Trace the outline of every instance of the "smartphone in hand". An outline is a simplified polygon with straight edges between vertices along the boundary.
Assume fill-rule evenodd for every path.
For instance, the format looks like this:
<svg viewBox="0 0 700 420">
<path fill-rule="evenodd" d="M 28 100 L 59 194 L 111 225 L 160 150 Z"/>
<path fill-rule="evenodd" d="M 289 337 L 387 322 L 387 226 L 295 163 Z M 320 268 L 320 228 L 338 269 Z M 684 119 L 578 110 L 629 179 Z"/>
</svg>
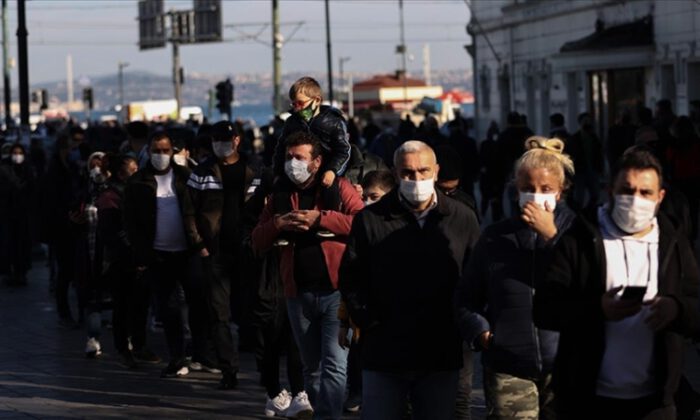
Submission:
<svg viewBox="0 0 700 420">
<path fill-rule="evenodd" d="M 623 290 L 621 297 L 620 295 L 620 300 L 631 301 L 635 301 L 641 303 L 646 293 L 647 287 L 645 286 L 626 286 Z"/>
</svg>

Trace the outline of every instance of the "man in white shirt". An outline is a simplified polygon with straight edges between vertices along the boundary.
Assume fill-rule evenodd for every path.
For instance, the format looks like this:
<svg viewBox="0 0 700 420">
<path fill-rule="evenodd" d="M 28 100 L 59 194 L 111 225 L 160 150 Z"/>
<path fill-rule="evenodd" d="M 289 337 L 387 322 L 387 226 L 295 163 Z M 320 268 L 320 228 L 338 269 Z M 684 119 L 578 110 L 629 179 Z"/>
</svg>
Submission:
<svg viewBox="0 0 700 420">
<path fill-rule="evenodd" d="M 130 178 L 125 191 L 125 219 L 128 235 L 134 249 L 135 263 L 138 271 L 147 277 L 154 284 L 158 307 L 164 327 L 171 362 L 162 373 L 161 377 L 174 377 L 189 374 L 185 358 L 185 345 L 184 326 L 179 305 L 175 296 L 178 286 L 183 286 L 191 306 L 190 311 L 201 312 L 203 307 L 192 301 L 194 297 L 188 290 L 188 266 L 190 253 L 183 220 L 183 206 L 187 204 L 184 198 L 189 171 L 186 167 L 174 164 L 172 160 L 173 152 L 172 142 L 165 132 L 154 134 L 149 144 L 149 160 L 145 167 Z"/>
<path fill-rule="evenodd" d="M 555 389 L 562 418 L 613 418 L 640 419 L 652 414 L 661 418 L 675 418 L 674 394 L 678 387 L 682 367 L 683 335 L 695 334 L 698 324 L 697 294 L 698 270 L 694 255 L 685 237 L 658 208 L 665 194 L 662 184 L 662 171 L 658 160 L 648 151 L 633 148 L 624 154 L 611 179 L 612 190 L 609 202 L 587 217 L 581 217 L 559 242 L 552 265 L 536 288 L 534 311 L 535 320 L 540 327 L 562 331 L 554 374 Z"/>
</svg>

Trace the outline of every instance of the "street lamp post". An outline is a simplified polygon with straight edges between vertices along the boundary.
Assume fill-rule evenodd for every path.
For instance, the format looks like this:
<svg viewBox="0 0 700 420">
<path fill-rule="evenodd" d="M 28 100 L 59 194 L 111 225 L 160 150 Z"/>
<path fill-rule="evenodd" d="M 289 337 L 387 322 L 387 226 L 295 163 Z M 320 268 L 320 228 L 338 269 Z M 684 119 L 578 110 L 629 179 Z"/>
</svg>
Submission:
<svg viewBox="0 0 700 420">
<path fill-rule="evenodd" d="M 123 81 L 123 69 L 129 66 L 128 62 L 118 61 L 118 72 L 119 94 L 120 116 L 122 116 L 123 121 L 124 96 Z"/>
<path fill-rule="evenodd" d="M 325 0 L 325 12 L 326 34 L 326 43 L 328 82 L 329 101 L 332 105 L 334 99 L 333 94 L 333 85 L 332 62 L 331 39 L 330 19 L 329 10 L 329 0 Z"/>
<path fill-rule="evenodd" d="M 400 24 L 400 35 L 401 43 L 400 48 L 397 49 L 402 56 L 402 66 L 403 86 L 404 106 L 406 107 L 408 101 L 407 80 L 406 43 L 405 38 L 404 19 L 404 15 L 403 0 L 399 0 Z"/>
<path fill-rule="evenodd" d="M 345 57 L 340 57 L 339 60 L 339 92 L 344 92 L 346 87 L 344 76 L 344 63 L 345 63 L 351 60 L 351 57 L 347 56 Z M 342 95 L 338 95 L 341 96 L 342 98 Z"/>
</svg>

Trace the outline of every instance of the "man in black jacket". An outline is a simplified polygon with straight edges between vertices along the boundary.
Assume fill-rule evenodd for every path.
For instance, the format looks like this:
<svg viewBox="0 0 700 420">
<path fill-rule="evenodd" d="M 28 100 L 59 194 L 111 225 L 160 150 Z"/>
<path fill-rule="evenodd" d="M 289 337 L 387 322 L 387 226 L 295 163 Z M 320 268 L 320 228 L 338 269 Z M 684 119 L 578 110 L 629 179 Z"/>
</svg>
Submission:
<svg viewBox="0 0 700 420">
<path fill-rule="evenodd" d="M 212 147 L 215 157 L 210 157 L 197 167 L 187 181 L 187 192 L 190 204 L 185 215 L 187 232 L 191 242 L 198 251 L 204 268 L 205 293 L 209 314 L 210 328 L 223 378 L 220 383 L 220 389 L 236 389 L 239 364 L 238 350 L 230 330 L 231 307 L 230 302 L 232 290 L 237 291 L 240 287 L 238 268 L 240 259 L 241 236 L 241 224 L 245 203 L 261 183 L 261 179 L 239 153 L 238 149 L 241 139 L 235 125 L 227 121 L 221 121 L 212 126 Z"/>
<path fill-rule="evenodd" d="M 174 377 L 189 374 L 185 359 L 185 345 L 184 326 L 179 305 L 174 297 L 178 284 L 182 285 L 187 295 L 189 251 L 183 220 L 186 184 L 190 170 L 172 162 L 173 150 L 171 139 L 163 132 L 158 132 L 152 138 L 149 145 L 149 160 L 145 167 L 129 178 L 125 191 L 124 210 L 125 222 L 129 239 L 133 248 L 137 275 L 146 275 L 154 283 L 156 296 L 163 323 L 170 356 L 170 363 L 162 373 L 161 377 Z"/>
<path fill-rule="evenodd" d="M 640 419 L 652 414 L 662 418 L 675 418 L 674 396 L 681 376 L 683 345 L 682 336 L 696 333 L 698 324 L 698 267 L 687 240 L 658 209 L 664 195 L 661 166 L 651 153 L 641 150 L 631 150 L 624 155 L 611 180 L 613 187 L 609 203 L 587 218 L 579 218 L 558 244 L 551 267 L 537 285 L 534 303 L 534 316 L 539 328 L 561 331 L 558 354 L 555 361 L 553 382 L 560 415 L 565 419 L 614 418 Z"/>
<path fill-rule="evenodd" d="M 410 140 L 397 149 L 394 161 L 400 186 L 356 216 L 340 270 L 340 287 L 352 320 L 362 330 L 363 394 L 363 419 L 400 419 L 404 413 L 407 395 L 411 401 L 415 419 L 448 419 L 454 417 L 458 372 L 462 365 L 462 343 L 455 324 L 453 309 L 453 295 L 465 261 L 479 234 L 479 229 L 475 214 L 469 208 L 437 191 L 434 185 L 439 170 L 434 153 L 427 144 Z"/>
</svg>

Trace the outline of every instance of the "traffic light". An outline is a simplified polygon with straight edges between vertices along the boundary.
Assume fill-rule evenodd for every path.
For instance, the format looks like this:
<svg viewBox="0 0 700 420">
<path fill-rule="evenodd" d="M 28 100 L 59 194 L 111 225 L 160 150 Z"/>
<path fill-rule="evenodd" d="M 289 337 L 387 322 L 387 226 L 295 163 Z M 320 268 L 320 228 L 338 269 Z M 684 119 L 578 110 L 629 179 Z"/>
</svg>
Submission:
<svg viewBox="0 0 700 420">
<path fill-rule="evenodd" d="M 41 89 L 41 95 L 40 108 L 41 110 L 45 110 L 48 109 L 48 93 L 46 89 Z"/>
<path fill-rule="evenodd" d="M 41 110 L 48 109 L 48 93 L 46 89 L 37 89 L 31 92 L 31 102 L 39 104 Z"/>
<path fill-rule="evenodd" d="M 234 87 L 232 83 L 231 83 L 229 79 L 227 79 L 226 82 L 226 96 L 227 102 L 229 105 L 229 111 L 231 108 L 231 104 L 234 100 Z"/>
<path fill-rule="evenodd" d="M 88 87 L 83 89 L 83 101 L 86 105 L 88 109 L 92 110 L 94 102 L 93 101 L 93 92 L 92 88 Z"/>
<path fill-rule="evenodd" d="M 233 100 L 233 85 L 230 81 L 230 79 L 226 79 L 228 80 L 217 83 L 216 88 L 216 98 L 217 102 L 216 106 L 220 113 L 226 115 L 230 121 L 231 116 L 231 104 Z"/>
</svg>

